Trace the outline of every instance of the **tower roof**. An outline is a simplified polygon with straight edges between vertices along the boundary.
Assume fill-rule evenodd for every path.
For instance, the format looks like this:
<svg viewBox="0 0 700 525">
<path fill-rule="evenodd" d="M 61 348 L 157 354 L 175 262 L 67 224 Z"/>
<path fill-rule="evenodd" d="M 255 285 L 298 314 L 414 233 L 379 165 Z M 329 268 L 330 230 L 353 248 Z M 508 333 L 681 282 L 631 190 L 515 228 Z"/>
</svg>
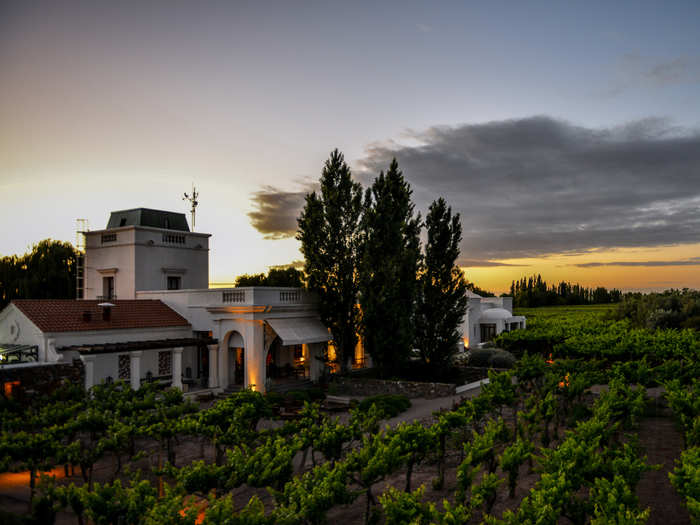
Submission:
<svg viewBox="0 0 700 525">
<path fill-rule="evenodd" d="M 112 229 L 127 226 L 145 226 L 172 230 L 189 232 L 190 230 L 184 213 L 181 213 L 143 208 L 135 208 L 131 209 L 111 212 L 109 220 L 106 229 Z"/>
</svg>

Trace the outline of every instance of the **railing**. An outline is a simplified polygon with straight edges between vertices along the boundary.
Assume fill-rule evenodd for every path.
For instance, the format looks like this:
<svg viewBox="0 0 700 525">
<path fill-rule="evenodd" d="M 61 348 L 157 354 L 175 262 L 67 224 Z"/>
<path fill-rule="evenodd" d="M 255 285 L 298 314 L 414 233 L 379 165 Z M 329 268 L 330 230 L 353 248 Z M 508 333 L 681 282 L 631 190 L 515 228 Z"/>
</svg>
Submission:
<svg viewBox="0 0 700 525">
<path fill-rule="evenodd" d="M 186 237 L 184 234 L 180 234 L 162 233 L 162 242 L 165 243 L 186 244 Z"/>
<path fill-rule="evenodd" d="M 227 303 L 244 303 L 246 298 L 245 290 L 235 290 L 231 291 L 226 291 L 222 292 L 222 302 Z"/>
<path fill-rule="evenodd" d="M 296 303 L 301 301 L 301 293 L 298 289 L 293 291 L 279 291 L 279 298 L 280 302 L 287 303 Z"/>
</svg>

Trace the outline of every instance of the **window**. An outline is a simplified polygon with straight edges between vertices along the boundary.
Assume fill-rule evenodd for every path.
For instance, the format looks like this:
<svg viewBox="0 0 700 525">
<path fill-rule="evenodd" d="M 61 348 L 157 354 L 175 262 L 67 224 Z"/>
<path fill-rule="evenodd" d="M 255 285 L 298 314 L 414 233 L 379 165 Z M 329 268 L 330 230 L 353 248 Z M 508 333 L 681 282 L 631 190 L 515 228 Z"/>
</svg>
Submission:
<svg viewBox="0 0 700 525">
<path fill-rule="evenodd" d="M 130 379 L 130 357 L 128 354 L 118 355 L 118 375 L 119 379 L 126 380 Z"/>
<path fill-rule="evenodd" d="M 167 376 L 171 375 L 172 371 L 172 351 L 159 351 L 158 354 L 158 376 Z"/>
<path fill-rule="evenodd" d="M 496 324 L 481 324 L 481 341 L 484 342 L 490 341 L 496 337 Z"/>
<path fill-rule="evenodd" d="M 294 345 L 293 347 L 294 355 L 294 359 L 299 359 L 303 358 L 303 349 L 302 345 Z"/>
<path fill-rule="evenodd" d="M 102 234 L 101 239 L 101 241 L 104 245 L 104 243 L 115 242 L 117 239 L 117 234 L 115 233 L 111 233 L 107 234 Z"/>
<path fill-rule="evenodd" d="M 126 225 L 127 219 L 125 218 L 121 218 L 120 223 L 120 225 L 118 226 L 122 227 Z"/>
<path fill-rule="evenodd" d="M 106 300 L 116 299 L 115 292 L 114 276 L 108 276 L 103 278 L 103 299 Z"/>
<path fill-rule="evenodd" d="M 170 290 L 177 290 L 181 289 L 181 277 L 179 276 L 168 276 L 167 279 L 167 289 Z"/>
</svg>

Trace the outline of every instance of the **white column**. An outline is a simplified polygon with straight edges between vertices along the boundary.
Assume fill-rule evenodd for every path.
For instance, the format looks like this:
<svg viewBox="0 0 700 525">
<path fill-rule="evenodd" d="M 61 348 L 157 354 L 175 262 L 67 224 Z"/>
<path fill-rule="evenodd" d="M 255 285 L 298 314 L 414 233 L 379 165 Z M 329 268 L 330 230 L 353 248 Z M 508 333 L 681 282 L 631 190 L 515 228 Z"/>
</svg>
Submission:
<svg viewBox="0 0 700 525">
<path fill-rule="evenodd" d="M 212 345 L 208 345 L 209 354 L 209 358 L 208 362 L 209 366 L 209 375 L 208 379 L 209 383 L 209 388 L 214 388 L 219 386 L 218 379 L 218 347 L 217 343 Z"/>
<path fill-rule="evenodd" d="M 255 390 L 262 393 L 266 393 L 266 349 L 264 343 L 264 330 L 262 322 L 249 323 L 246 327 L 244 339 L 245 345 L 245 388 L 251 387 Z"/>
<path fill-rule="evenodd" d="M 218 377 L 219 387 L 223 388 L 227 388 L 229 384 L 228 377 L 229 377 L 228 370 L 228 347 L 220 342 L 219 346 L 217 363 L 218 367 Z"/>
<path fill-rule="evenodd" d="M 88 390 L 94 385 L 94 366 L 95 356 L 85 355 L 80 357 L 84 364 L 84 368 L 85 376 L 84 381 L 85 385 L 85 389 Z"/>
<path fill-rule="evenodd" d="M 172 386 L 178 388 L 182 390 L 183 386 L 182 381 L 182 357 L 183 347 L 173 348 L 172 355 Z"/>
<path fill-rule="evenodd" d="M 131 388 L 135 390 L 139 389 L 141 385 L 140 374 L 140 359 L 143 353 L 142 351 L 131 351 L 130 354 L 130 380 Z"/>
<path fill-rule="evenodd" d="M 308 350 L 308 354 L 307 358 L 309 366 L 309 371 L 311 381 L 317 381 L 322 373 L 322 367 L 324 366 L 321 360 L 317 359 L 320 355 L 323 347 L 323 343 L 314 343 L 305 345 Z"/>
</svg>

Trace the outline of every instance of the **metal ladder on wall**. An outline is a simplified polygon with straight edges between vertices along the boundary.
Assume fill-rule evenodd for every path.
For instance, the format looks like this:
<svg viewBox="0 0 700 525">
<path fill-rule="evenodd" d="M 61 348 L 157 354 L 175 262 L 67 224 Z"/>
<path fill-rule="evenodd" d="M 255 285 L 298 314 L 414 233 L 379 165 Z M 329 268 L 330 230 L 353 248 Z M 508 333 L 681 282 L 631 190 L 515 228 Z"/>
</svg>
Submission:
<svg viewBox="0 0 700 525">
<path fill-rule="evenodd" d="M 88 219 L 76 219 L 76 243 L 75 245 L 77 253 L 76 260 L 76 299 L 84 299 L 84 293 L 85 253 L 85 232 L 89 231 Z"/>
</svg>

